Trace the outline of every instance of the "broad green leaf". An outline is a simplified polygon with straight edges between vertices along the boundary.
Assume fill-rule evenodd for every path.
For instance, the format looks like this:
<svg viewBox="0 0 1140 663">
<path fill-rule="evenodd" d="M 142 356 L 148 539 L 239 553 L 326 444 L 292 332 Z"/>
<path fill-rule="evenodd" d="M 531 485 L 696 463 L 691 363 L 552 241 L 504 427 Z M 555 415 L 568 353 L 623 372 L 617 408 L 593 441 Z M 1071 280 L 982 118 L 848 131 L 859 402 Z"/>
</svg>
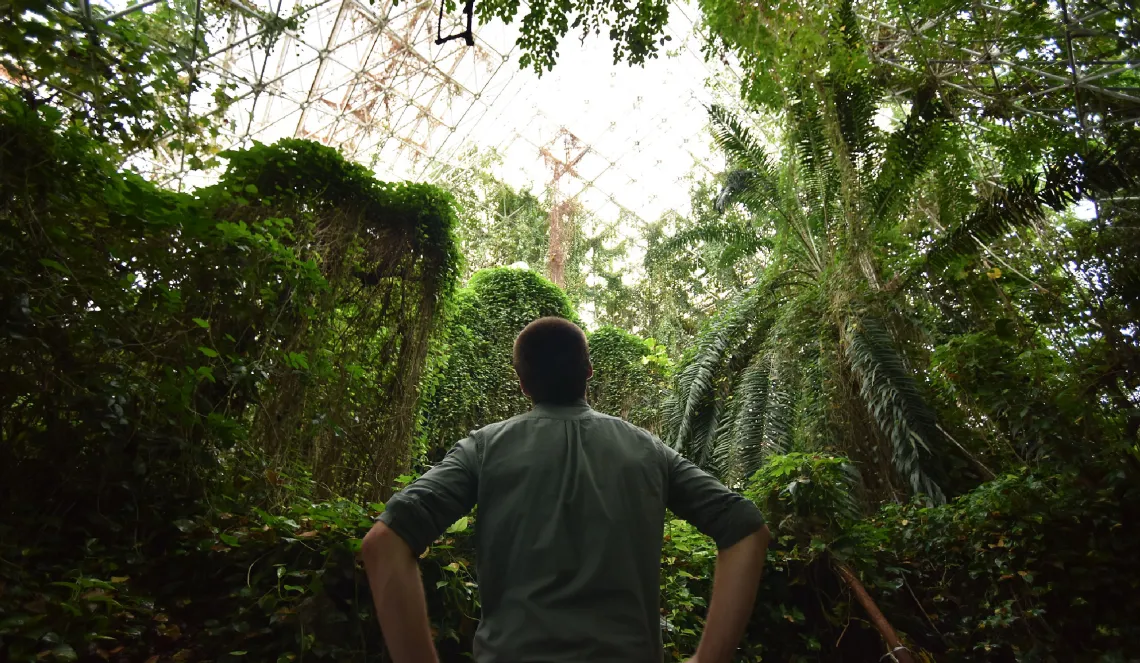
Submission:
<svg viewBox="0 0 1140 663">
<path fill-rule="evenodd" d="M 43 265 L 64 274 L 70 274 L 71 272 L 66 266 L 59 262 L 51 259 L 42 258 L 38 261 Z"/>
</svg>

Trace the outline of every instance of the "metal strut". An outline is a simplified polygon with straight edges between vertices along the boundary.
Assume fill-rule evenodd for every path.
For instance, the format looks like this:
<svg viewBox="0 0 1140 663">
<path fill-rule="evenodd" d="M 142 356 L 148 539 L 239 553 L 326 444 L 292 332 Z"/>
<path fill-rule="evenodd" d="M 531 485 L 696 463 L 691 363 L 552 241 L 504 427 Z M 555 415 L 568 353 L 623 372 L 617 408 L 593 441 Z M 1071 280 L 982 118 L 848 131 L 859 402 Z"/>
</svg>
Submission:
<svg viewBox="0 0 1140 663">
<path fill-rule="evenodd" d="M 444 11 L 444 2 L 441 1 L 437 31 L 437 37 L 435 44 L 440 45 L 456 39 L 463 38 L 467 46 L 474 46 L 473 25 L 473 20 L 474 0 L 466 0 L 463 12 L 466 16 L 466 30 L 460 33 L 450 35 L 446 37 L 442 37 L 442 22 Z"/>
</svg>

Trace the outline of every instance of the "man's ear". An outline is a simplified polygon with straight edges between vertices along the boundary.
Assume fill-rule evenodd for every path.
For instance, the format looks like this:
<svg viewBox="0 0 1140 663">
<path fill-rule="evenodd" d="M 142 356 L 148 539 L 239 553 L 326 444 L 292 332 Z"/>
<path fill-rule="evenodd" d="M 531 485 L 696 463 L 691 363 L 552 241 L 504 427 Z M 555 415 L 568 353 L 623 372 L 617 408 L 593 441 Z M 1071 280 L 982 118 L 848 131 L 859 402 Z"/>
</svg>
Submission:
<svg viewBox="0 0 1140 663">
<path fill-rule="evenodd" d="M 594 370 L 591 362 L 588 367 L 587 380 L 591 379 L 592 378 L 594 374 Z"/>
<path fill-rule="evenodd" d="M 516 370 L 515 372 L 519 383 L 520 389 L 523 394 L 529 398 L 531 398 L 531 395 L 526 386 L 522 378 Z"/>
</svg>

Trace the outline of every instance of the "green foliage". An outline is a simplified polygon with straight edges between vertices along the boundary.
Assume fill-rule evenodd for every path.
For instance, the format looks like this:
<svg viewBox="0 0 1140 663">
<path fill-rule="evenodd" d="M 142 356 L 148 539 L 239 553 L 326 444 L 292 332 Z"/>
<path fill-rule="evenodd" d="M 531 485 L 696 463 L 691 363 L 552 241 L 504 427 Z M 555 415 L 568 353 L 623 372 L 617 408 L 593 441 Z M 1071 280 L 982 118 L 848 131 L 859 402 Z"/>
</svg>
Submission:
<svg viewBox="0 0 1140 663">
<path fill-rule="evenodd" d="M 1125 472 L 1114 468 L 1091 485 L 1070 472 L 1026 471 L 1004 475 L 947 505 L 932 508 L 919 505 L 889 506 L 868 522 L 855 528 L 849 540 L 837 545 L 837 552 L 859 557 L 890 603 L 884 608 L 902 616 L 902 625 L 922 646 L 950 660 L 974 661 L 1007 660 L 1025 661 L 1048 660 L 1097 661 L 1128 660 L 1140 635 L 1131 616 L 1137 609 L 1137 579 L 1128 568 L 1138 552 L 1136 538 L 1128 533 L 1126 524 L 1140 506 L 1134 480 Z"/>
<path fill-rule="evenodd" d="M 684 520 L 672 519 L 666 522 L 662 555 L 661 596 L 663 617 L 662 632 L 666 654 L 671 661 L 681 661 L 696 651 L 708 606 L 708 600 L 716 555 L 715 546 Z"/>
<path fill-rule="evenodd" d="M 520 35 L 516 43 L 521 52 L 520 67 L 528 67 L 540 74 L 553 68 L 558 55 L 557 46 L 570 29 L 581 29 L 583 39 L 591 33 L 598 34 L 604 25 L 608 27 L 608 37 L 613 43 L 614 64 L 625 60 L 631 64 L 643 64 L 646 60 L 657 56 L 658 48 L 671 39 L 663 34 L 668 18 L 668 3 L 661 0 L 592 2 L 584 0 L 554 3 L 546 0 L 527 3 L 527 12 L 520 22 Z M 520 7 L 518 0 L 495 0 L 476 5 L 481 18 L 497 18 L 509 23 L 514 20 Z"/>
<path fill-rule="evenodd" d="M 857 61 L 851 61 L 814 81 L 788 89 L 784 162 L 777 170 L 766 146 L 739 119 L 718 106 L 710 110 L 714 136 L 731 161 L 716 205 L 718 209 L 744 208 L 748 221 L 709 220 L 676 236 L 657 250 L 662 253 L 718 243 L 729 261 L 751 253 L 766 260 L 763 271 L 742 285 L 699 335 L 695 350 L 679 368 L 676 397 L 670 404 L 671 442 L 695 461 L 731 482 L 750 475 L 772 450 L 835 450 L 852 458 L 878 499 L 920 493 L 939 503 L 953 483 L 965 489 L 989 473 L 955 438 L 970 436 L 971 422 L 948 400 L 932 393 L 926 377 L 931 335 L 940 322 L 928 306 L 951 310 L 960 304 L 935 288 L 922 288 L 914 274 L 924 273 L 937 284 L 950 264 L 960 265 L 982 248 L 1008 266 L 986 243 L 1000 238 L 1011 228 L 1039 225 L 1083 195 L 1118 195 L 1132 186 L 1132 150 L 1094 150 L 1082 158 L 1061 158 L 1049 166 L 1039 187 L 1032 177 L 1002 193 L 976 195 L 967 178 L 940 182 L 938 196 L 952 199 L 932 221 L 924 209 L 927 182 L 943 154 L 958 151 L 950 116 L 929 85 L 920 90 L 899 128 L 887 134 L 872 123 L 881 92 Z M 960 429 L 947 433 L 929 402 L 938 397 Z M 1105 384 L 1105 395 L 1134 413 L 1122 387 Z M 1081 314 L 1075 297 L 1071 307 L 1049 307 L 1073 320 Z M 913 228 L 950 223 L 951 231 L 916 233 Z M 828 47 L 838 59 L 853 45 L 838 42 Z M 1072 334 L 1073 324 L 1049 330 L 1050 338 Z M 846 21 L 843 32 L 857 44 L 856 24 Z M 1120 341 L 1114 363 L 1133 353 Z M 1003 274 L 996 265 L 986 271 L 991 282 Z M 1071 344 L 1103 345 L 1091 336 Z M 1098 440 L 1114 435 L 1095 430 Z M 1085 408 L 1098 401 L 1086 395 Z M 1076 417 L 1077 398 L 1068 410 Z"/>
<path fill-rule="evenodd" d="M 92 503 L 94 490 L 105 512 L 160 494 L 163 503 L 195 494 L 202 472 L 217 464 L 216 452 L 233 448 L 244 432 L 234 418 L 253 398 L 267 371 L 258 360 L 265 342 L 279 335 L 273 321 L 294 307 L 277 293 L 291 287 L 304 298 L 323 286 L 320 274 L 281 244 L 288 226 L 275 222 L 245 228 L 247 240 L 239 241 L 218 228 L 205 201 L 159 189 L 134 175 L 118 173 L 106 149 L 73 127 L 57 133 L 51 109 L 41 115 L 7 96 L 0 119 L 3 207 L 1 298 L 12 313 L 2 352 L 7 379 L 0 397 L 5 414 L 3 481 L 14 509 L 23 490 L 52 493 L 65 509 Z M 261 274 L 272 270 L 279 278 L 261 285 Z M 222 360 L 215 355 L 222 346 L 236 355 Z M 258 330 L 262 342 L 255 341 L 245 330 Z"/>
<path fill-rule="evenodd" d="M 0 70 L 4 70 L 6 82 L 18 87 L 20 95 L 32 106 L 58 108 L 65 123 L 82 123 L 93 135 L 110 140 L 125 154 L 162 145 L 188 153 L 197 164 L 201 149 L 217 131 L 212 118 L 187 114 L 187 98 L 191 90 L 201 90 L 206 84 L 188 73 L 186 62 L 192 54 L 207 51 L 206 33 L 187 23 L 185 11 L 163 3 L 107 21 L 110 10 L 96 3 L 90 6 L 90 16 L 84 15 L 84 5 L 56 0 L 19 0 L 0 7 Z M 214 94 L 218 115 L 230 104 L 221 87 Z"/>
<path fill-rule="evenodd" d="M 281 354 L 287 371 L 264 388 L 251 430 L 253 441 L 278 466 L 301 461 L 314 470 L 316 480 L 342 495 L 376 496 L 386 494 L 388 483 L 406 467 L 417 393 L 405 385 L 417 383 L 438 310 L 454 289 L 459 265 L 450 196 L 429 185 L 377 183 L 363 167 L 346 161 L 334 150 L 312 142 L 288 139 L 271 146 L 257 145 L 243 152 L 225 153 L 231 163 L 218 185 L 211 190 L 230 206 L 224 213 L 238 221 L 219 226 L 235 237 L 244 237 L 244 220 L 250 216 L 282 219 L 297 232 L 291 238 L 299 254 L 320 271 L 327 285 L 314 298 L 297 300 L 294 292 L 283 294 L 308 306 L 313 315 L 329 312 L 317 325 L 301 325 L 291 336 L 282 339 Z"/>
<path fill-rule="evenodd" d="M 687 394 L 683 408 L 677 408 L 675 444 L 698 450 L 702 463 L 726 477 L 753 473 L 775 439 L 777 452 L 788 451 L 788 427 L 794 419 L 820 409 L 790 402 L 794 393 L 805 399 L 833 398 L 855 418 L 870 417 L 874 428 L 849 426 L 833 419 L 823 427 L 833 427 L 840 448 L 858 454 L 872 467 L 885 458 L 914 490 L 942 500 L 942 489 L 927 476 L 938 463 L 929 446 L 936 441 L 934 421 L 887 329 L 842 303 L 867 297 L 857 278 L 879 279 L 865 240 L 868 229 L 888 223 L 886 202 L 873 193 L 879 177 L 917 179 L 927 168 L 929 149 L 913 148 L 908 162 L 901 156 L 910 144 L 928 144 L 938 125 L 925 121 L 926 107 L 912 109 L 912 135 L 886 146 L 882 163 L 873 162 L 880 140 L 863 105 L 869 93 L 854 81 L 835 75 L 821 89 L 837 98 L 839 129 L 829 133 L 825 106 L 813 90 L 793 104 L 788 152 L 797 160 L 783 173 L 776 173 L 765 149 L 735 117 L 718 107 L 710 110 L 715 136 L 734 163 L 718 201 L 719 207 L 738 202 L 751 211 L 750 238 L 730 239 L 742 253 L 771 246 L 774 260 L 754 285 L 747 286 L 741 299 L 772 312 L 761 318 L 738 306 L 723 311 L 724 323 L 710 325 L 689 366 L 679 372 L 678 394 Z M 846 390 L 823 394 L 800 390 L 797 380 L 812 377 L 822 368 L 833 385 L 859 380 L 861 404 Z M 702 439 L 689 442 L 694 417 L 708 417 L 715 411 L 724 413 L 701 423 Z M 891 452 L 865 450 L 879 442 L 856 440 L 867 433 L 890 444 Z M 821 317 L 829 333 L 809 332 L 810 320 Z M 845 140 L 838 158 L 829 151 L 829 140 Z M 855 210 L 872 214 L 871 219 L 851 218 Z M 858 190 L 871 191 L 869 201 L 855 195 Z M 783 362 L 795 356 L 798 370 Z M 773 383 L 773 360 L 779 369 Z M 871 324 L 878 333 L 865 332 Z"/>
<path fill-rule="evenodd" d="M 1137 155 L 1131 154 L 1092 153 L 1083 155 L 1081 162 L 1075 157 L 1062 158 L 1048 164 L 1043 184 L 1036 174 L 1028 175 L 1011 184 L 1007 190 L 995 191 L 989 199 L 983 201 L 971 215 L 942 236 L 926 255 L 926 268 L 933 270 L 945 269 L 953 259 L 965 254 L 972 254 L 1007 233 L 1028 227 L 1045 225 L 1048 211 L 1060 212 L 1084 197 L 1109 196 L 1134 187 L 1137 180 L 1132 161 Z"/>
<path fill-rule="evenodd" d="M 467 156 L 471 163 L 446 171 L 440 178 L 440 183 L 455 196 L 459 223 L 457 232 L 464 261 L 464 280 L 481 269 L 509 266 L 522 262 L 534 270 L 544 266 L 549 244 L 548 206 L 540 196 L 525 190 L 517 190 L 491 175 L 490 170 L 502 161 L 494 152 L 484 155 L 474 153 Z"/>
<path fill-rule="evenodd" d="M 235 154 L 222 183 L 192 195 L 166 191 L 131 174 L 119 172 L 106 147 L 75 128 L 56 129 L 57 115 L 5 96 L 0 121 L 0 218 L 0 297 L 9 313 L 0 357 L 6 377 L 0 395 L 4 416 L 0 471 L 5 517 L 35 523 L 61 540 L 115 539 L 129 533 L 142 545 L 163 533 L 169 520 L 197 512 L 206 496 L 236 489 L 233 473 L 271 471 L 303 461 L 327 491 L 381 493 L 406 464 L 418 378 L 439 298 L 449 292 L 457 268 L 447 196 L 431 188 L 378 185 L 326 148 L 296 141 Z M 321 189 L 301 187 L 302 174 Z"/>
<path fill-rule="evenodd" d="M 862 513 L 857 500 L 859 488 L 858 474 L 846 458 L 821 454 L 801 453 L 770 456 L 761 469 L 754 473 L 744 493 L 759 505 L 779 538 L 795 542 L 802 547 L 818 552 L 820 546 L 857 521 Z"/>
<path fill-rule="evenodd" d="M 692 212 L 687 217 L 668 213 L 656 222 L 645 224 L 639 229 L 647 247 L 643 263 L 644 276 L 636 286 L 635 330 L 665 345 L 670 356 L 679 357 L 692 346 L 697 335 L 710 313 L 727 300 L 762 269 L 765 254 L 762 241 L 737 241 L 747 234 L 755 236 L 756 232 L 746 215 L 733 208 L 717 210 L 717 181 L 697 181 L 690 190 Z"/>
<path fill-rule="evenodd" d="M 1070 54 L 1078 62 L 1093 58 L 1135 59 L 1139 46 L 1129 6 L 1077 1 L 1066 4 L 1064 12 L 1025 0 L 1002 6 L 958 8 L 940 0 L 872 3 L 839 0 L 807 4 L 785 0 L 746 6 L 726 0 L 702 0 L 700 6 L 709 38 L 704 50 L 708 59 L 733 55 L 745 73 L 740 77 L 742 97 L 757 106 L 779 113 L 787 109 L 789 99 L 827 79 L 856 78 L 876 81 L 903 103 L 917 106 L 933 90 L 944 105 L 941 112 L 960 121 L 974 154 L 994 161 L 981 167 L 1011 181 L 1037 170 L 1043 160 L 1056 151 L 1072 153 L 1081 147 L 1074 121 L 1081 110 L 1104 117 L 1132 117 L 1136 102 L 1097 92 L 1075 93 L 1067 85 L 1058 85 L 1041 72 L 1067 67 Z M 841 95 L 834 100 L 845 140 L 860 144 L 844 117 L 854 118 L 873 110 L 881 98 L 865 104 L 866 97 Z M 969 60 L 976 45 L 996 38 L 1003 43 L 993 67 L 965 66 L 941 72 L 943 62 Z M 1054 36 L 1065 33 L 1065 16 L 1080 17 L 1084 34 L 1064 49 L 1055 48 Z M 1030 87 L 1039 91 L 1031 108 L 1023 104 L 1016 91 Z M 1118 84 L 1136 85 L 1134 72 L 1114 72 Z M 931 69 L 939 69 L 939 81 L 933 88 L 927 84 Z M 1112 141 L 1107 134 L 1091 139 Z M 849 114 L 841 107 L 849 102 Z"/>
<path fill-rule="evenodd" d="M 456 220 L 451 197 L 430 185 L 411 183 L 388 183 L 375 180 L 369 170 L 359 164 L 348 161 L 336 150 L 308 140 L 284 139 L 269 147 L 256 143 L 251 149 L 223 153 L 230 163 L 218 186 L 237 195 L 258 195 L 261 206 L 304 205 L 361 216 L 362 231 L 370 235 L 380 235 L 385 242 L 399 243 L 417 255 L 422 255 L 425 262 L 417 264 L 415 276 L 428 280 L 438 301 L 449 296 L 456 284 L 460 260 L 455 234 Z M 397 258 L 392 255 L 376 267 L 375 278 L 382 279 L 398 275 L 409 277 L 410 273 L 400 273 Z"/>
<path fill-rule="evenodd" d="M 659 405 L 664 396 L 671 365 L 667 356 L 653 352 L 653 339 L 642 339 L 617 327 L 602 327 L 588 335 L 591 359 L 595 373 L 588 386 L 588 400 L 594 409 L 619 417 L 653 432 L 659 428 Z"/>
<path fill-rule="evenodd" d="M 529 410 L 530 402 L 520 389 L 512 364 L 512 351 L 515 338 L 527 324 L 540 317 L 553 316 L 576 320 L 570 301 L 559 288 L 536 272 L 510 268 L 496 268 L 478 271 L 457 294 L 442 334 L 439 363 L 433 374 L 426 377 L 425 398 L 421 407 L 421 445 L 430 458 L 438 457 L 472 430 Z"/>
<path fill-rule="evenodd" d="M 711 56 L 726 48 L 743 64 L 746 101 L 778 112 L 784 132 L 771 146 L 743 119 L 714 106 L 713 135 L 730 160 L 725 175 L 696 185 L 691 218 L 669 216 L 640 229 L 648 251 L 640 283 L 626 280 L 627 238 L 575 206 L 566 208 L 566 292 L 531 271 L 480 268 L 548 259 L 550 210 L 542 198 L 482 176 L 453 187 L 462 205 L 432 186 L 382 183 L 332 150 L 298 139 L 232 152 L 220 183 L 189 195 L 168 191 L 118 168 L 128 154 L 158 147 L 184 152 L 191 169 L 212 164 L 213 119 L 231 102 L 221 85 L 210 116 L 190 116 L 187 95 L 205 85 L 189 62 L 206 47 L 207 33 L 185 23 L 186 9 L 160 3 L 108 22 L 103 8 L 29 0 L 0 9 L 0 65 L 12 90 L 0 95 L 0 367 L 0 658 L 6 660 L 365 661 L 384 655 L 356 552 L 387 491 L 403 483 L 414 437 L 433 459 L 471 429 L 528 409 L 510 365 L 510 343 L 526 323 L 545 314 L 575 319 L 575 303 L 606 325 L 589 336 L 597 374 L 588 395 L 595 406 L 651 429 L 759 503 L 778 533 L 740 659 L 876 661 L 883 649 L 832 568 L 855 568 L 905 641 L 923 660 L 1125 661 L 1140 647 L 1136 537 L 1140 367 L 1135 189 L 1140 135 L 1124 121 L 1083 134 L 1010 105 L 1005 91 L 1041 88 L 1023 67 L 1004 65 L 973 79 L 968 69 L 911 70 L 886 63 L 953 60 L 946 43 L 993 39 L 995 9 L 920 2 L 737 3 L 702 0 Z M 662 46 L 668 5 L 652 2 L 529 4 L 518 37 L 523 67 L 549 71 L 569 30 L 609 28 L 615 59 L 641 64 Z M 421 560 L 434 629 L 444 661 L 467 660 L 479 609 L 472 545 L 476 516 L 457 521 Z M 662 630 L 669 660 L 694 652 L 705 620 L 716 549 L 682 521 L 666 520 L 662 561 Z M 1080 60 L 1135 60 L 1138 43 L 1129 7 L 1069 2 L 1087 31 L 1062 50 Z M 1052 36 L 1066 31 L 1052 5 L 1020 0 L 1003 10 L 1001 57 L 1061 57 Z M 1051 87 L 1036 100 L 1070 120 L 1135 114 L 1121 98 Z M 517 1 L 478 4 L 483 17 L 516 18 Z M 1074 218 L 1073 202 L 1098 197 L 1096 217 Z M 925 38 L 901 39 L 888 24 L 920 25 Z M 993 83 L 984 105 L 959 91 Z M 457 293 L 463 252 L 474 275 Z M 261 38 L 275 40 L 289 22 L 266 25 Z M 207 18 L 230 9 L 206 2 Z"/>
<path fill-rule="evenodd" d="M 154 648 L 209 646 L 223 658 L 282 621 L 278 637 L 296 641 L 299 653 L 312 649 L 283 615 L 314 615 L 303 599 L 316 593 L 330 558 L 306 558 L 306 541 L 327 530 L 355 540 L 365 519 L 361 508 L 344 501 L 307 507 L 303 517 L 257 511 L 257 528 L 250 521 L 250 504 L 292 503 L 282 472 L 302 468 L 307 493 L 384 494 L 408 460 L 419 374 L 441 299 L 451 295 L 459 268 L 449 196 L 430 186 L 381 184 L 328 148 L 297 140 L 228 154 L 231 164 L 219 184 L 191 195 L 170 192 L 117 169 L 113 150 L 73 128 L 56 129 L 57 113 L 4 96 L 0 124 L 0 256 L 0 299 L 10 314 L 0 351 L 6 377 L 0 398 L 5 413 L 0 458 L 3 511 L 0 541 L 5 590 L 0 615 L 6 657 L 65 660 L 123 652 L 140 660 Z M 187 543 L 181 535 L 204 528 L 202 512 L 236 496 L 246 516 L 217 515 L 199 541 Z M 205 580 L 239 549 L 250 552 L 230 578 Z M 255 595 L 254 571 L 274 581 Z M 278 563 L 312 568 L 257 567 L 272 556 Z M 337 572 L 354 574 L 350 551 Z M 275 527 L 290 539 L 277 549 Z"/>
</svg>

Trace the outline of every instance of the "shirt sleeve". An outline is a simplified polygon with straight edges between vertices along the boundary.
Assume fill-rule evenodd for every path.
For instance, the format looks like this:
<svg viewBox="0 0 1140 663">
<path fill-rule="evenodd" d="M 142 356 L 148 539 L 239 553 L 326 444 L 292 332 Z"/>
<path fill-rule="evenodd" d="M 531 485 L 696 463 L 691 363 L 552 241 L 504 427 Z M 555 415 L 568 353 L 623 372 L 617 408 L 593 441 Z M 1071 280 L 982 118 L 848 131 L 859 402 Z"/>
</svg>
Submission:
<svg viewBox="0 0 1140 663">
<path fill-rule="evenodd" d="M 474 439 L 466 438 L 454 446 L 442 461 L 390 499 L 378 520 L 383 522 L 405 541 L 417 557 L 451 525 L 475 506 L 478 490 L 477 454 Z"/>
<path fill-rule="evenodd" d="M 765 520 L 760 511 L 752 501 L 730 490 L 720 482 L 669 447 L 662 445 L 665 449 L 669 463 L 669 480 L 667 506 L 673 513 L 695 526 L 699 531 L 713 539 L 719 549 L 728 548 L 764 526 Z"/>
</svg>

